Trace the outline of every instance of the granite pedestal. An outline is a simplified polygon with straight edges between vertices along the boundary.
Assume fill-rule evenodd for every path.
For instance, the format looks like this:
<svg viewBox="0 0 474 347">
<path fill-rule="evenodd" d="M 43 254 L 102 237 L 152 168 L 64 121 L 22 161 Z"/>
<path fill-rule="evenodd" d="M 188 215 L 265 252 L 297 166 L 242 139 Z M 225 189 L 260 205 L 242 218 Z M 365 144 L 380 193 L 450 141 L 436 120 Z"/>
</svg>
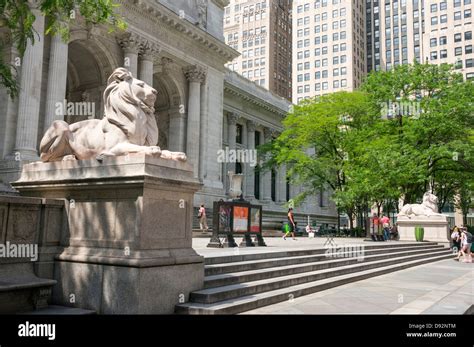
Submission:
<svg viewBox="0 0 474 347">
<path fill-rule="evenodd" d="M 56 259 L 55 278 L 59 283 L 53 288 L 53 303 L 88 309 L 104 314 L 162 314 L 173 313 L 175 304 L 186 301 L 190 292 L 203 288 L 204 270 L 203 258 L 192 249 L 192 213 L 194 193 L 201 188 L 201 184 L 193 176 L 193 167 L 186 163 L 158 158 L 142 154 L 107 158 L 100 162 L 96 160 L 66 161 L 46 163 L 36 162 L 24 166 L 20 180 L 11 184 L 23 195 L 38 197 L 67 199 L 67 209 L 66 249 Z"/>
<path fill-rule="evenodd" d="M 399 236 L 401 241 L 415 241 L 415 228 L 418 226 L 424 228 L 424 241 L 431 241 L 444 243 L 449 242 L 448 229 L 448 223 L 445 216 L 434 215 L 432 216 L 414 216 L 410 218 L 406 216 L 402 216 L 398 217 L 397 222 Z"/>
</svg>

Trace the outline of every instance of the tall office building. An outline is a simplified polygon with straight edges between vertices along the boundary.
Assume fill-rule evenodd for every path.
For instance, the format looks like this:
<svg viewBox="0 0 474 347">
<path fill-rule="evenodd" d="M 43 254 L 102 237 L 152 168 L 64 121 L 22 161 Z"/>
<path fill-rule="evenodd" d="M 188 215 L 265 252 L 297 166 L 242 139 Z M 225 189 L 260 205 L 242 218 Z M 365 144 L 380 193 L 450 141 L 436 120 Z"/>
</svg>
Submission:
<svg viewBox="0 0 474 347">
<path fill-rule="evenodd" d="M 415 61 L 436 64 L 447 63 L 452 64 L 463 73 L 465 77 L 470 79 L 474 78 L 472 47 L 472 15 L 473 7 L 472 0 L 436 0 L 432 1 L 416 0 L 368 0 L 366 4 L 367 20 L 366 28 L 367 32 L 367 71 L 389 69 L 400 64 L 407 64 Z"/>
<path fill-rule="evenodd" d="M 423 59 L 433 64 L 449 63 L 454 65 L 457 70 L 462 73 L 467 79 L 474 80 L 473 29 L 472 13 L 474 8 L 471 0 L 444 0 L 442 1 L 430 1 L 425 3 L 425 34 L 423 38 Z"/>
<path fill-rule="evenodd" d="M 422 58 L 423 28 L 423 0 L 368 0 L 366 4 L 367 22 L 366 20 L 367 40 L 367 72 L 389 69 L 396 65 L 412 63 L 415 60 L 421 62 Z"/>
<path fill-rule="evenodd" d="M 231 0 L 224 13 L 224 35 L 226 43 L 241 53 L 239 57 L 228 63 L 227 67 L 271 91 L 278 95 L 291 100 L 291 54 L 292 50 L 290 13 L 291 9 L 291 0 Z"/>
<path fill-rule="evenodd" d="M 363 0 L 294 0 L 292 13 L 293 33 L 293 102 L 297 103 L 304 98 L 344 90 L 353 90 L 359 87 L 366 72 L 365 39 L 365 5 Z"/>
</svg>

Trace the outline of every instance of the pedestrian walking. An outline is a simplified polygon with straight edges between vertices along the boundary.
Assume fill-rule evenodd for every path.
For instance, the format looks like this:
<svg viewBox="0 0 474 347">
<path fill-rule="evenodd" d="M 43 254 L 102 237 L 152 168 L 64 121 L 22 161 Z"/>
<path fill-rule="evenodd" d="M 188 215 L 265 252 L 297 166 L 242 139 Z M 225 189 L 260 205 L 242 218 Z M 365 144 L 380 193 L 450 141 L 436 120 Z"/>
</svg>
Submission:
<svg viewBox="0 0 474 347">
<path fill-rule="evenodd" d="M 208 226 L 207 221 L 206 212 L 204 204 L 201 204 L 199 209 L 198 216 L 199 221 L 200 225 L 200 228 L 202 232 L 207 232 L 208 230 Z"/>
<path fill-rule="evenodd" d="M 472 261 L 471 247 L 472 245 L 472 233 L 468 232 L 466 227 L 462 227 L 464 228 L 460 228 L 461 232 L 461 248 L 456 259 L 458 261 L 459 261 L 462 254 L 464 257 L 464 262 L 468 262 L 471 263 Z"/>
<path fill-rule="evenodd" d="M 377 241 L 378 239 L 378 233 L 379 223 L 380 221 L 377 214 L 375 213 L 373 213 L 373 215 L 371 219 L 371 236 L 373 241 Z"/>
<path fill-rule="evenodd" d="M 381 222 L 383 230 L 383 237 L 385 241 L 390 241 L 390 219 L 384 214 L 381 219 Z"/>
<path fill-rule="evenodd" d="M 295 236 L 296 224 L 294 219 L 293 208 L 290 208 L 289 207 L 287 216 L 288 220 L 288 228 L 284 236 L 283 237 L 284 240 L 286 240 L 286 237 L 291 233 L 293 241 L 294 240 L 296 240 Z"/>
<path fill-rule="evenodd" d="M 461 247 L 461 233 L 458 227 L 455 225 L 452 229 L 451 231 L 451 235 L 450 235 L 452 243 L 452 250 L 457 253 L 460 251 Z"/>
</svg>

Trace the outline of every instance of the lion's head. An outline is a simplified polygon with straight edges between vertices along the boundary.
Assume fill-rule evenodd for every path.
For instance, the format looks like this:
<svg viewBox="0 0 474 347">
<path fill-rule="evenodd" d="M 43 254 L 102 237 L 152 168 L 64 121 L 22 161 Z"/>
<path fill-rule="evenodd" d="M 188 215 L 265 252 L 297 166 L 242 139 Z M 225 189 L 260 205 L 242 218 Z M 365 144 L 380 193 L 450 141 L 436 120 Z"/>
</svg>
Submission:
<svg viewBox="0 0 474 347">
<path fill-rule="evenodd" d="M 437 209 L 438 197 L 433 194 L 429 192 L 426 192 L 423 196 L 423 205 L 430 208 L 431 209 L 435 212 L 437 212 L 438 207 Z"/>
<path fill-rule="evenodd" d="M 133 77 L 131 73 L 125 68 L 116 68 L 108 79 L 108 84 L 103 96 L 104 100 L 104 117 L 124 131 L 132 143 L 139 145 L 156 145 L 158 141 L 158 130 L 154 113 L 154 104 L 156 99 L 157 91 L 146 83 Z"/>
</svg>

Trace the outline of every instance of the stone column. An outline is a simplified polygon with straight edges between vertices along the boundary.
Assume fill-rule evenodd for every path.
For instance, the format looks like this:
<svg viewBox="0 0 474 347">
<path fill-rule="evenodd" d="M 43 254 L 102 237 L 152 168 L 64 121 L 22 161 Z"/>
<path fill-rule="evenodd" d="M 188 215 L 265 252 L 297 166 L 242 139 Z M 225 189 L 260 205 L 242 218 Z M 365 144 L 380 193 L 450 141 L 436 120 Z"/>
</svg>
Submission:
<svg viewBox="0 0 474 347">
<path fill-rule="evenodd" d="M 186 150 L 185 136 L 186 128 L 186 117 L 185 113 L 181 111 L 179 107 L 178 108 L 169 109 L 169 133 L 168 146 L 170 151 L 174 151 L 185 152 Z"/>
<path fill-rule="evenodd" d="M 277 201 L 280 202 L 286 202 L 286 165 L 282 165 L 278 168 L 277 172 L 278 178 L 277 185 L 278 183 L 277 192 L 278 192 L 277 197 Z"/>
<path fill-rule="evenodd" d="M 47 130 L 55 120 L 63 120 L 65 114 L 58 114 L 56 107 L 57 103 L 62 103 L 66 96 L 67 71 L 68 53 L 68 43 L 63 41 L 60 35 L 55 35 L 51 38 L 50 57 L 49 62 L 47 92 L 44 125 L 43 132 Z"/>
<path fill-rule="evenodd" d="M 124 61 L 123 66 L 129 70 L 135 78 L 137 76 L 138 62 L 138 54 L 141 46 L 141 42 L 140 37 L 136 34 L 128 32 L 118 38 L 118 43 L 122 48 L 124 52 Z"/>
<path fill-rule="evenodd" d="M 262 189 L 262 195 L 263 201 L 268 202 L 272 201 L 271 194 L 271 171 L 269 170 L 265 170 L 264 172 L 263 170 Z M 271 141 L 272 139 L 272 134 L 273 132 L 268 128 L 264 128 L 264 142 L 267 143 Z"/>
<path fill-rule="evenodd" d="M 45 20 L 39 8 L 33 5 L 32 12 L 36 18 L 33 24 L 33 29 L 35 32 L 35 43 L 28 42 L 21 64 L 22 66 L 21 70 L 18 114 L 15 147 L 14 152 L 20 153 L 20 160 L 38 160 L 37 144 L 42 80 L 43 52 L 44 40 L 44 28 Z"/>
<path fill-rule="evenodd" d="M 255 199 L 254 185 L 255 183 L 255 170 L 254 172 L 256 166 L 251 166 L 251 163 L 247 163 L 246 187 L 246 199 L 251 200 Z M 255 151 L 255 132 L 257 124 L 252 121 L 247 121 L 247 149 L 250 151 Z"/>
<path fill-rule="evenodd" d="M 200 113 L 201 123 L 200 132 L 200 136 L 199 171 L 199 177 L 202 181 L 207 175 L 207 166 L 208 149 L 207 142 L 209 134 L 208 129 L 209 126 L 208 121 L 208 107 L 207 109 L 208 101 L 208 84 L 204 81 L 201 85 L 201 90 L 200 94 L 201 100 L 200 104 L 201 108 Z"/>
<path fill-rule="evenodd" d="M 146 83 L 151 86 L 153 86 L 153 71 L 154 58 L 159 52 L 159 47 L 155 44 L 147 41 L 141 46 L 140 57 L 140 68 L 138 78 Z"/>
<path fill-rule="evenodd" d="M 229 150 L 234 150 L 236 149 L 236 145 L 237 127 L 236 127 L 239 116 L 235 113 L 230 113 L 227 115 L 228 125 L 228 146 Z M 236 167 L 235 162 L 231 162 L 227 163 L 227 170 L 225 171 L 231 171 L 235 173 Z"/>
<path fill-rule="evenodd" d="M 189 161 L 193 166 L 194 176 L 196 179 L 199 175 L 199 165 L 200 143 L 200 125 L 201 121 L 200 117 L 201 109 L 201 83 L 206 79 L 206 72 L 204 68 L 196 65 L 192 65 L 182 69 L 189 83 L 187 117 L 188 115 L 187 125 L 186 153 Z"/>
</svg>

